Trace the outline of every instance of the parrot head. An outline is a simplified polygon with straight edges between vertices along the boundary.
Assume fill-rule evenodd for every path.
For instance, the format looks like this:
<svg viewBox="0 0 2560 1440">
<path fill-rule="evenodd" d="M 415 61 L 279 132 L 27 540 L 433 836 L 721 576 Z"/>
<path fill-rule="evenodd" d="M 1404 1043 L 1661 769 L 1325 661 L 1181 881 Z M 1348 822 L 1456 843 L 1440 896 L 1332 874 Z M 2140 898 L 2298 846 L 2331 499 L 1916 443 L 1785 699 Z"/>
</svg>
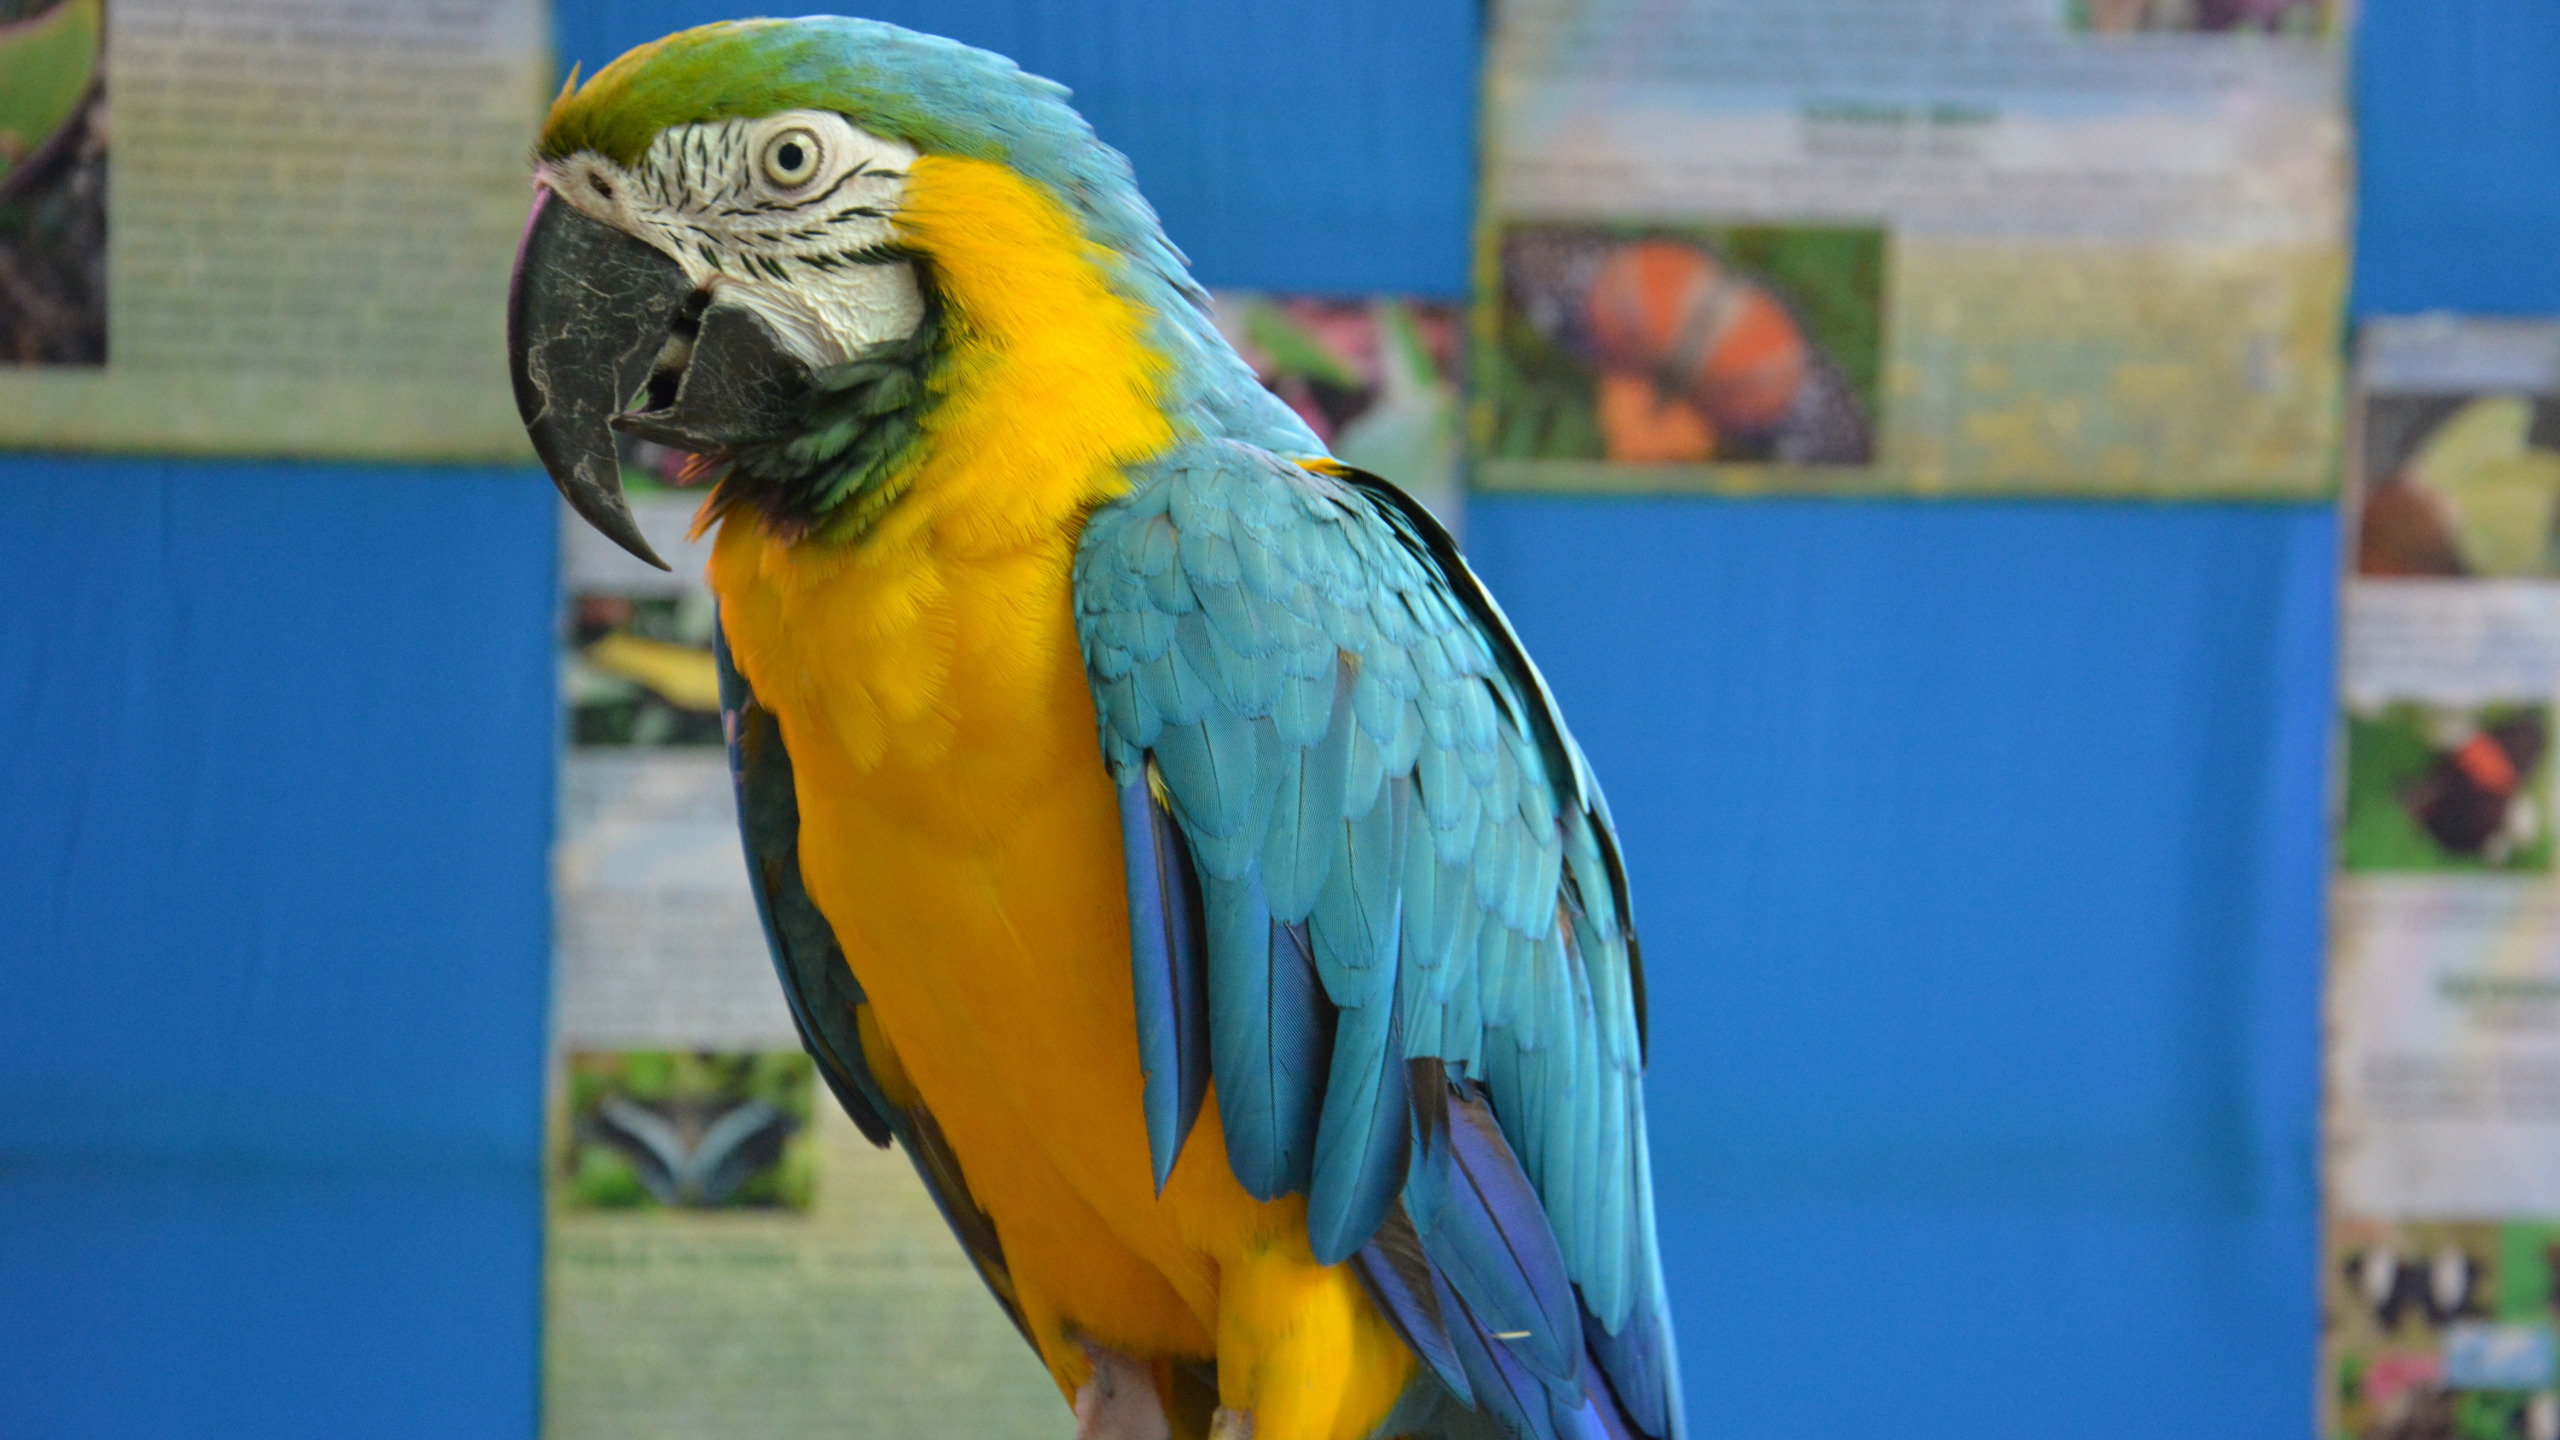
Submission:
<svg viewBox="0 0 2560 1440">
<path fill-rule="evenodd" d="M 858 536 L 900 497 L 913 453 L 986 357 L 1047 346 L 1062 375 L 1109 391 L 1061 403 L 1059 425 L 1130 429 L 1139 410 L 1161 429 L 1183 422 L 1307 452 L 1319 448 L 1278 403 L 1267 400 L 1206 318 L 1206 300 L 1136 188 L 1128 165 L 1068 106 L 1065 90 L 993 54 L 874 21 L 818 17 L 721 23 L 679 33 L 627 53 L 580 86 L 573 75 L 551 110 L 536 153 L 536 203 L 518 254 L 508 308 L 515 396 L 538 455 L 570 504 L 602 532 L 655 565 L 621 490 L 617 431 L 701 456 L 717 481 L 706 515 L 744 507 L 787 536 Z"/>
</svg>

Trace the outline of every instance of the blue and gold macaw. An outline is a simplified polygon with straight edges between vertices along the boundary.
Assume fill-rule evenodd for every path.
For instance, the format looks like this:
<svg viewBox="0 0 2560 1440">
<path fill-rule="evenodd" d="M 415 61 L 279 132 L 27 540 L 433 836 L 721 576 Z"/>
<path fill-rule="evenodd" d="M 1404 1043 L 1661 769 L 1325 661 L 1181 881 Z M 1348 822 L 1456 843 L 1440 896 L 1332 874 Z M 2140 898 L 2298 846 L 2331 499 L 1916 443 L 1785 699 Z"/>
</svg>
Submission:
<svg viewBox="0 0 2560 1440">
<path fill-rule="evenodd" d="M 1437 523 L 1389 483 L 1342 467 L 1231 352 L 1119 154 L 1101 144 L 1056 87 L 990 54 L 873 22 L 823 18 L 710 25 L 640 48 L 562 94 L 547 120 L 509 318 L 518 398 L 536 449 L 570 502 L 598 528 L 653 562 L 620 492 L 616 431 L 705 457 L 725 711 L 750 872 L 803 1040 L 865 1134 L 904 1147 L 979 1270 L 1075 1407 L 1080 1436 L 1354 1440 L 1369 1436 L 1678 1437 L 1680 1387 L 1653 1227 L 1641 1089 L 1644 999 L 1624 871 L 1603 797 L 1520 642 Z"/>
</svg>

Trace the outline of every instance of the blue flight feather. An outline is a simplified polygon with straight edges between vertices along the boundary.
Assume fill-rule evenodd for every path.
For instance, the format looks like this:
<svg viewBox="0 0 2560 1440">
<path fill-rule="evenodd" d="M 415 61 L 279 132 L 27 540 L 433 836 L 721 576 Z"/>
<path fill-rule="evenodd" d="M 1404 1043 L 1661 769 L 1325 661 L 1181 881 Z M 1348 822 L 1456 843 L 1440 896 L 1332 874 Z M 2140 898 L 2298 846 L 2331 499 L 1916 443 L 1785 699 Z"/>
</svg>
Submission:
<svg viewBox="0 0 2560 1440">
<path fill-rule="evenodd" d="M 1144 1102 L 1155 1185 L 1161 1192 L 1199 1114 L 1209 1081 L 1205 918 L 1199 883 L 1186 846 L 1169 815 L 1154 802 L 1144 777 L 1120 787 L 1119 799 L 1131 927 L 1133 985 L 1144 1087 Z"/>
<path fill-rule="evenodd" d="M 1261 851 L 1261 869 L 1274 917 L 1293 924 L 1307 919 L 1334 868 L 1338 848 L 1346 746 L 1330 740 L 1311 749 L 1293 752 L 1283 764 L 1269 830 Z"/>
<path fill-rule="evenodd" d="M 1612 1334 L 1587 1310 L 1584 1315 L 1584 1344 L 1612 1385 L 1612 1396 L 1624 1410 L 1632 1427 L 1647 1434 L 1662 1434 L 1670 1377 L 1661 1372 L 1670 1351 L 1652 1312 L 1641 1312 L 1620 1333 Z"/>
<path fill-rule="evenodd" d="M 1447 1321 L 1446 1334 L 1482 1410 L 1492 1415 L 1510 1435 L 1528 1440 L 1558 1440 L 1548 1388 L 1497 1335 L 1508 1332 L 1488 1329 L 1455 1291 L 1445 1271 L 1435 1264 L 1431 1274 L 1437 1306 Z"/>
<path fill-rule="evenodd" d="M 1460 1405 L 1472 1407 L 1474 1400 L 1471 1383 L 1452 1341 L 1436 1293 L 1432 1271 L 1409 1222 L 1400 1215 L 1392 1215 L 1352 1257 L 1370 1291 L 1404 1339 Z"/>
<path fill-rule="evenodd" d="M 1316 1142 L 1306 1221 L 1310 1246 L 1319 1263 L 1336 1265 L 1366 1244 L 1402 1188 L 1408 1168 L 1410 1104 L 1396 998 L 1391 986 L 1362 1006 L 1338 1011 L 1332 1060 Z"/>
<path fill-rule="evenodd" d="M 1484 1100 L 1472 1092 L 1452 1092 L 1448 1098 L 1451 1163 L 1446 1197 L 1427 1227 L 1416 1221 L 1423 1248 L 1476 1315 L 1497 1332 L 1515 1337 L 1504 1343 L 1540 1378 L 1560 1383 L 1574 1382 L 1580 1369 L 1580 1320 L 1562 1257 L 1537 1196 Z"/>
<path fill-rule="evenodd" d="M 1273 921 L 1257 876 L 1240 882 L 1211 881 L 1207 887 L 1211 1065 L 1231 1167 L 1248 1193 L 1265 1200 L 1306 1189 L 1311 1175 L 1321 1096 L 1319 1078 L 1327 1071 L 1333 1028 L 1303 927 Z"/>
</svg>

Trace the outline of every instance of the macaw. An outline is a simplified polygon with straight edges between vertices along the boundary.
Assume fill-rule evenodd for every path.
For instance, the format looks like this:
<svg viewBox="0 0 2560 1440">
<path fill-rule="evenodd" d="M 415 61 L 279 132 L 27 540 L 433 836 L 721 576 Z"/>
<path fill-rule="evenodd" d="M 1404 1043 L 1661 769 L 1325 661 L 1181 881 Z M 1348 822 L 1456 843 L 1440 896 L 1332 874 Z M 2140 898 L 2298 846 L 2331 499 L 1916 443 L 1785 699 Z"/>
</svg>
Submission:
<svg viewBox="0 0 2560 1440">
<path fill-rule="evenodd" d="M 535 450 L 572 506 L 605 534 L 657 564 L 621 493 L 617 432 L 703 457 L 721 696 L 750 877 L 801 1037 L 844 1108 L 873 1142 L 903 1147 L 967 1253 L 1093 1437 L 1343 1440 L 1399 1435 L 1671 1440 L 1683 1432 L 1677 1364 L 1654 1231 L 1642 1098 L 1645 998 L 1624 868 L 1603 795 L 1518 638 L 1439 524 L 1388 482 L 1343 467 L 1230 350 L 1130 172 L 1049 83 L 992 54 L 871 21 L 818 18 L 712 24 L 638 48 L 561 94 L 547 117 L 509 306 L 515 392 Z"/>
</svg>

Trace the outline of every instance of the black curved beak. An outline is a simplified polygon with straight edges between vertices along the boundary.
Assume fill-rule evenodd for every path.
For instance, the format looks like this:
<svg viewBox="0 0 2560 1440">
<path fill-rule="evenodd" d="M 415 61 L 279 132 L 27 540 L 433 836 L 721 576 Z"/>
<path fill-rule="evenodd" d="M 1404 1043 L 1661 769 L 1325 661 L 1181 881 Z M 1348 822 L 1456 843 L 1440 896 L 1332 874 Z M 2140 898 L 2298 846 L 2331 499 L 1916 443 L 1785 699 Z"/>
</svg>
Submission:
<svg viewBox="0 0 2560 1440">
<path fill-rule="evenodd" d="M 725 454 L 790 433 L 811 383 L 809 368 L 786 350 L 761 315 L 690 284 L 677 263 L 628 233 L 586 215 L 545 188 L 540 191 L 518 254 L 508 303 L 511 364 L 517 403 L 536 451 L 564 497 L 587 521 L 640 559 L 667 570 L 643 537 L 624 498 L 614 437 L 616 430 L 694 454 Z"/>
<path fill-rule="evenodd" d="M 543 187 L 523 236 L 511 282 L 508 315 L 511 371 L 519 410 L 537 454 L 563 496 L 590 524 L 637 557 L 661 569 L 670 569 L 641 535 L 623 491 L 610 419 L 627 408 L 646 408 L 645 389 L 675 320 L 691 300 L 694 289 L 676 263 L 644 242 L 581 212 Z"/>
</svg>

